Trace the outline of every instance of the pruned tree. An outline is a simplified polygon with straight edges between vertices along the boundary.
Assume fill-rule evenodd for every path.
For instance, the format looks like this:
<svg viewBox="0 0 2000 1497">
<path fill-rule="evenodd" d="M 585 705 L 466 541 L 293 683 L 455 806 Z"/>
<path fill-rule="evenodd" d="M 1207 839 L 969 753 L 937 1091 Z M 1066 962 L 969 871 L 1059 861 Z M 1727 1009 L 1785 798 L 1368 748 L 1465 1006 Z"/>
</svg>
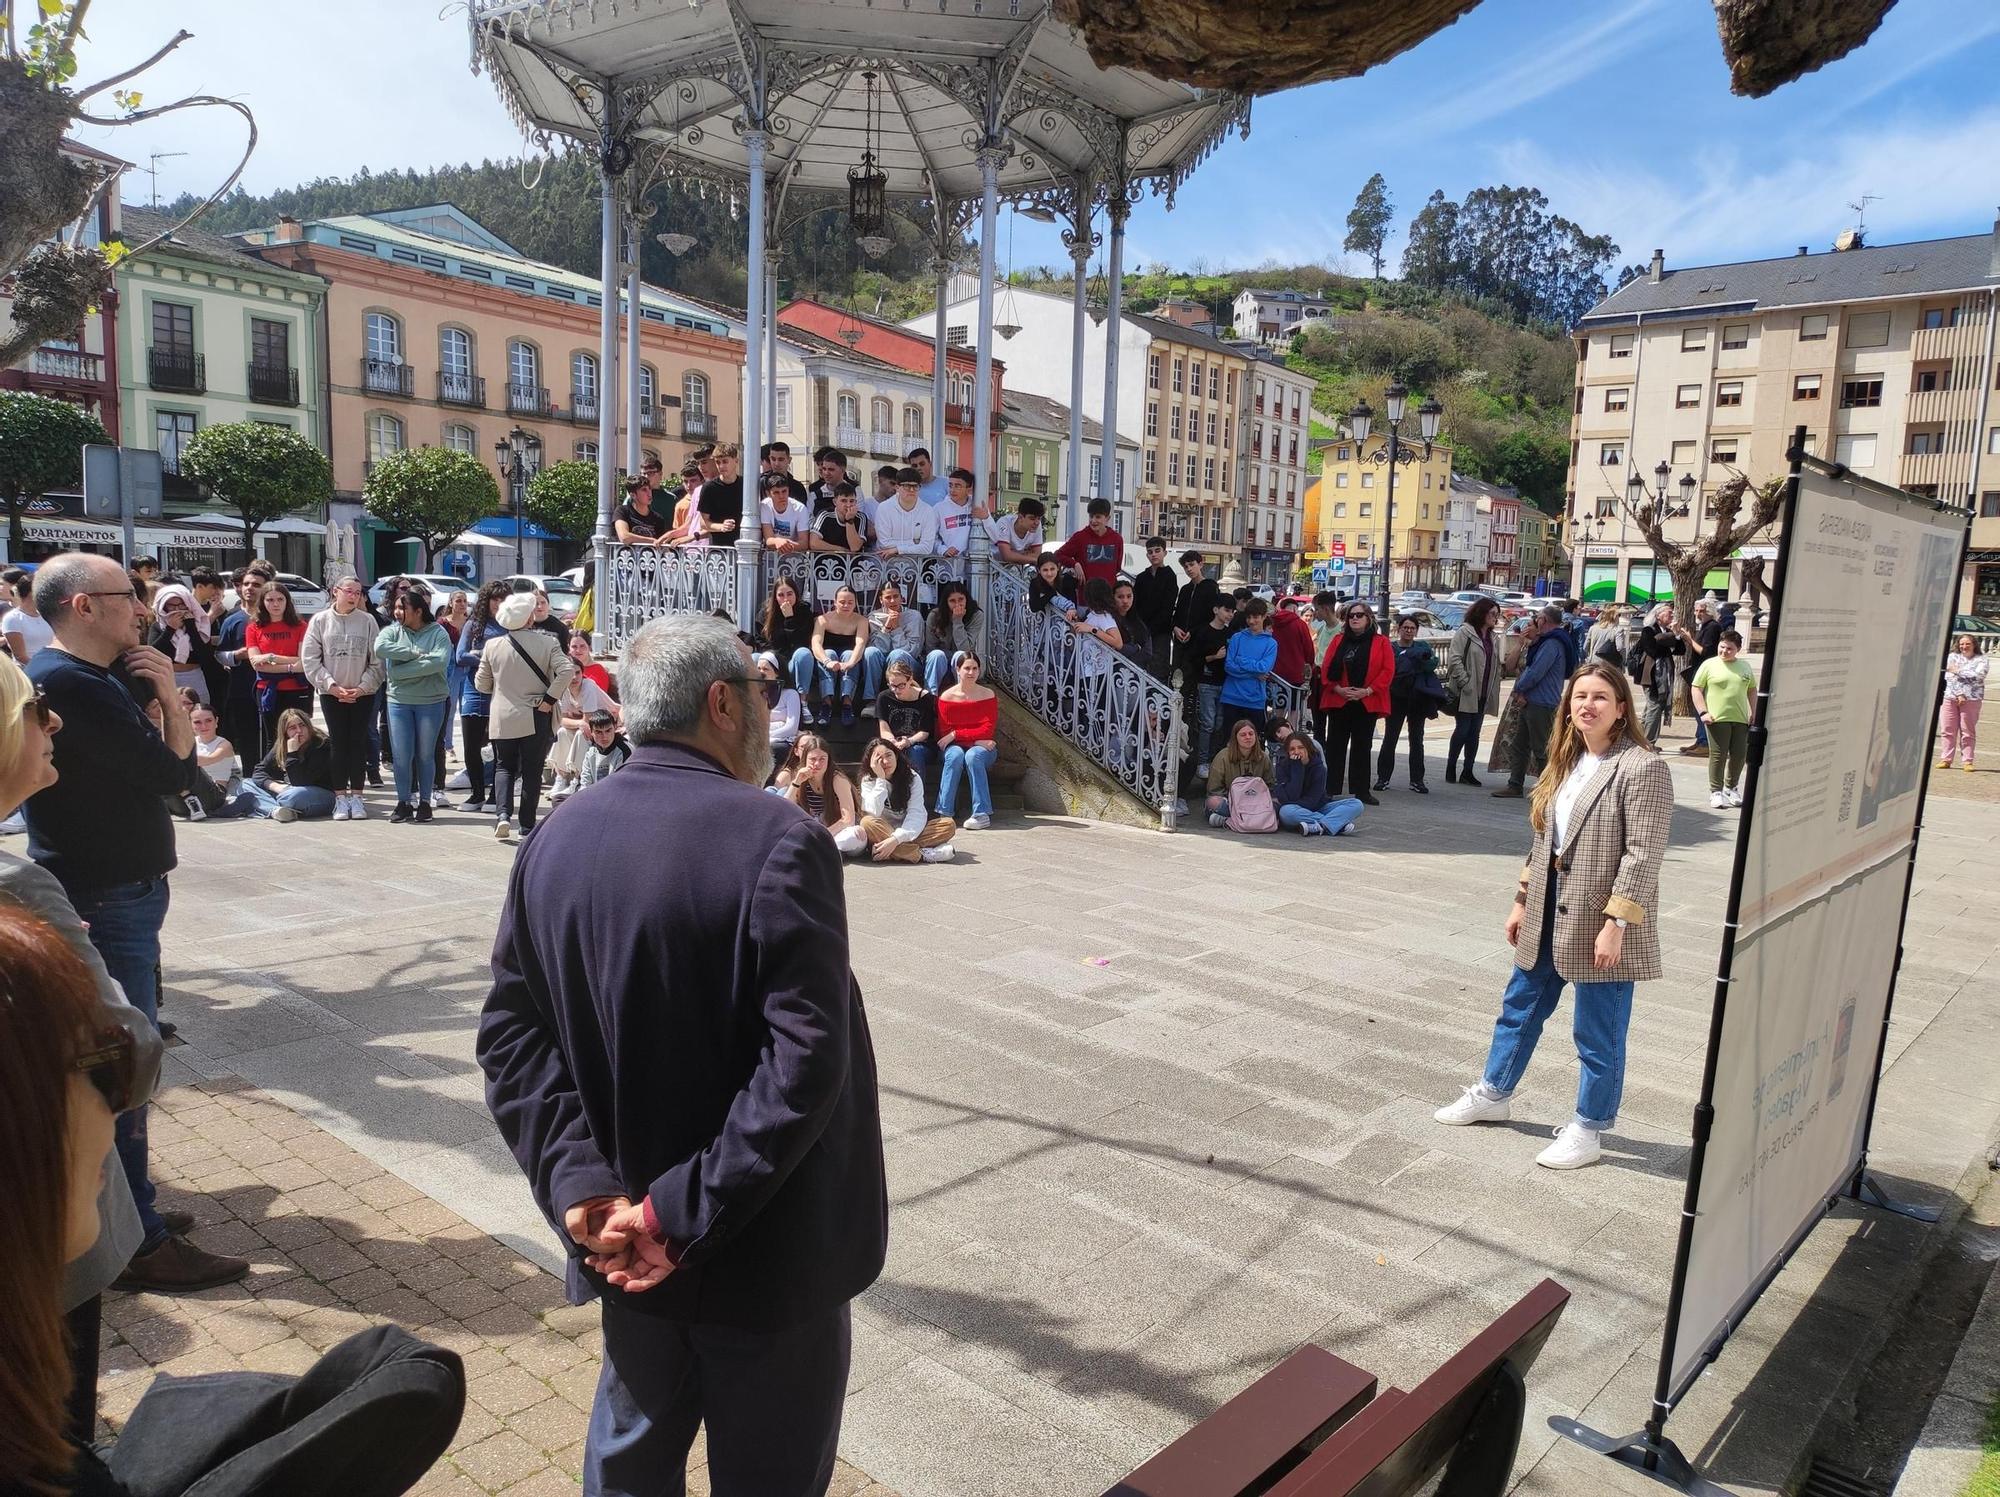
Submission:
<svg viewBox="0 0 2000 1497">
<path fill-rule="evenodd" d="M 111 287 L 111 268 L 123 255 L 143 252 L 198 216 L 236 183 L 258 140 L 254 118 L 242 102 L 199 93 L 149 107 L 140 92 L 126 87 L 192 36 L 182 30 L 140 63 L 79 89 L 71 86 L 78 68 L 75 50 L 91 0 L 39 0 L 39 19 L 17 37 L 15 9 L 21 0 L 0 1 L 0 136 L 8 145 L 0 154 L 0 279 L 12 275 L 16 283 L 11 327 L 0 328 L 0 368 L 12 363 L 40 342 L 71 336 Z M 114 242 L 101 248 L 82 243 L 82 227 L 118 174 L 116 165 L 71 157 L 61 147 L 74 123 L 122 127 L 186 109 L 212 107 L 231 109 L 244 119 L 249 133 L 241 160 L 223 183 L 169 227 L 133 247 Z M 105 115 L 86 105 L 107 91 L 118 114 Z"/>
<path fill-rule="evenodd" d="M 459 534 L 498 509 L 499 493 L 493 474 L 476 455 L 451 449 L 427 446 L 397 451 L 375 462 L 363 485 L 366 508 L 387 526 L 417 539 L 423 552 L 423 568 L 428 571 L 436 554 Z"/>
<path fill-rule="evenodd" d="M 96 416 L 79 405 L 51 397 L 22 392 L 0 391 L 0 499 L 7 513 L 10 557 L 20 557 L 25 504 L 53 488 L 73 488 L 81 482 L 82 448 L 88 444 L 108 444 L 111 439 Z"/>
<path fill-rule="evenodd" d="M 1347 217 L 1347 233 L 1342 248 L 1369 256 L 1375 279 L 1382 277 L 1383 251 L 1393 207 L 1384 176 L 1377 171 L 1365 183 Z"/>
<path fill-rule="evenodd" d="M 588 541 L 594 530 L 598 512 L 598 468 L 595 463 L 579 460 L 565 460 L 540 469 L 529 481 L 524 495 L 528 519 L 578 545 Z"/>
<path fill-rule="evenodd" d="M 198 431 L 181 456 L 181 473 L 235 509 L 244 527 L 244 560 L 254 559 L 254 537 L 259 527 L 299 508 L 325 506 L 333 493 L 330 460 L 315 444 L 288 428 L 252 421 L 212 425 Z"/>
</svg>

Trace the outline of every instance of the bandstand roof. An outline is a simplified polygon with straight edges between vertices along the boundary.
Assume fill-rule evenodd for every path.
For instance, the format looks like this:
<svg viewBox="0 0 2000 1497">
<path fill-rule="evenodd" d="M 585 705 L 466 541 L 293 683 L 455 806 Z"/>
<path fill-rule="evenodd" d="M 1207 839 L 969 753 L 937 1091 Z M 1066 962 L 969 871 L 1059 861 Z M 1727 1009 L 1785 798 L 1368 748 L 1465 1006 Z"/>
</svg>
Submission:
<svg viewBox="0 0 2000 1497">
<path fill-rule="evenodd" d="M 1068 187 L 1074 179 L 1151 184 L 1167 198 L 1233 127 L 1248 131 L 1249 98 L 1093 64 L 1078 34 L 1053 16 L 1041 0 L 469 0 L 474 67 L 489 72 L 518 124 L 548 141 L 596 144 L 608 92 L 643 144 L 671 149 L 668 171 L 728 183 L 747 178 L 746 124 L 760 75 L 765 81 L 770 179 L 778 190 L 842 193 L 865 145 L 869 71 L 876 73 L 881 129 L 879 160 L 891 197 L 965 203 L 981 192 L 977 154 L 990 119 L 1013 150 L 998 178 L 1003 198 Z"/>
</svg>

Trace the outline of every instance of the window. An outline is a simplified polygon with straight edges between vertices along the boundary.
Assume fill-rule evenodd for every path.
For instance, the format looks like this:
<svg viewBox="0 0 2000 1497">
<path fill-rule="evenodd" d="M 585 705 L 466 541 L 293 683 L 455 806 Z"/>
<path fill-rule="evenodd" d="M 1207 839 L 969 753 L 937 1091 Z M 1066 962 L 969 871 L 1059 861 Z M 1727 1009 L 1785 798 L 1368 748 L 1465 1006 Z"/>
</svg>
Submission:
<svg viewBox="0 0 2000 1497">
<path fill-rule="evenodd" d="M 1739 439 L 1733 436 L 1714 439 L 1711 444 L 1710 461 L 1716 464 L 1735 465 L 1738 461 Z"/>
<path fill-rule="evenodd" d="M 468 386 L 473 370 L 472 346 L 470 336 L 463 328 L 445 327 L 439 331 L 439 370 L 445 381 L 447 395 L 457 395 L 461 386 Z"/>
<path fill-rule="evenodd" d="M 1333 510 L 1333 517 L 1338 518 L 1345 518 L 1347 514 L 1347 506 L 1344 500 L 1334 503 Z"/>
<path fill-rule="evenodd" d="M 1624 444 L 1619 442 L 1600 443 L 1599 465 L 1604 467 L 1621 466 L 1624 461 Z"/>
<path fill-rule="evenodd" d="M 1829 314 L 1806 314 L 1801 317 L 1799 332 L 1799 341 L 1823 341 L 1828 336 L 1829 322 Z"/>
<path fill-rule="evenodd" d="M 474 428 L 462 423 L 446 423 L 442 432 L 443 446 L 449 450 L 471 454 L 476 452 L 477 434 Z"/>
<path fill-rule="evenodd" d="M 1148 358 L 1147 375 L 1148 388 L 1155 390 L 1160 389 L 1161 357 L 1158 353 L 1151 353 Z"/>
<path fill-rule="evenodd" d="M 1608 518 L 1614 515 L 1616 508 L 1616 501 L 1611 498 L 1598 498 L 1596 502 L 1596 513 L 1598 517 Z"/>
<path fill-rule="evenodd" d="M 1228 376 L 1226 401 L 1233 405 L 1237 398 L 1236 373 L 1232 370 Z"/>
<path fill-rule="evenodd" d="M 1930 432 L 1918 431 L 1909 433 L 1906 450 L 1909 455 L 1927 455 L 1933 451 L 1933 436 Z M 1941 434 L 1939 434 L 1937 450 L 1942 451 Z"/>
<path fill-rule="evenodd" d="M 947 436 L 944 441 L 945 459 L 944 465 L 947 471 L 951 468 L 959 465 L 959 443 L 956 437 Z"/>
<path fill-rule="evenodd" d="M 1915 372 L 1912 387 L 1913 393 L 1926 393 L 1949 388 L 1949 368 L 1944 370 L 1934 369 L 1923 369 Z"/>
<path fill-rule="evenodd" d="M 1158 402 L 1148 402 L 1146 410 L 1145 427 L 1145 434 L 1149 437 L 1156 437 L 1158 433 Z"/>
<path fill-rule="evenodd" d="M 657 404 L 656 395 L 656 375 L 651 365 L 641 364 L 639 368 L 639 397 L 642 415 L 651 413 Z"/>
<path fill-rule="evenodd" d="M 168 473 L 179 474 L 182 451 L 195 434 L 196 418 L 193 413 L 183 412 L 159 411 L 155 414 L 156 436 L 156 448 L 160 454 L 164 471 Z"/>
<path fill-rule="evenodd" d="M 1202 361 L 1196 360 L 1191 363 L 1190 373 L 1191 381 L 1190 387 L 1193 394 L 1199 397 L 1202 389 L 1204 372 L 1204 366 Z"/>
<path fill-rule="evenodd" d="M 774 392 L 775 408 L 774 430 L 781 433 L 789 433 L 793 431 L 792 416 L 792 389 L 780 385 Z"/>
<path fill-rule="evenodd" d="M 573 455 L 575 460 L 593 464 L 597 463 L 599 450 L 597 442 L 588 440 L 578 440 L 573 447 Z"/>
<path fill-rule="evenodd" d="M 1923 310 L 1920 323 L 1922 329 L 1931 330 L 1954 326 L 1957 324 L 1957 307 L 1949 308 L 1931 308 Z"/>
<path fill-rule="evenodd" d="M 1363 471 L 1361 475 L 1361 481 L 1360 486 L 1365 489 L 1374 487 L 1374 473 L 1367 471 Z"/>
<path fill-rule="evenodd" d="M 1144 456 L 1143 466 L 1144 482 L 1150 485 L 1157 483 L 1157 451 L 1148 448 Z M 1092 485 L 1095 489 L 1098 472 L 1099 457 L 1093 457 L 1091 461 L 1092 467 Z"/>
<path fill-rule="evenodd" d="M 886 398 L 877 397 L 871 401 L 870 429 L 872 436 L 885 439 L 892 438 L 895 430 L 893 402 Z"/>
<path fill-rule="evenodd" d="M 1612 335 L 1609 341 L 1609 357 L 1614 359 L 1630 357 L 1633 351 L 1634 335 L 1630 334 Z"/>
<path fill-rule="evenodd" d="M 538 352 L 533 345 L 517 340 L 508 345 L 508 363 L 510 384 L 523 390 L 532 390 L 539 385 Z"/>
<path fill-rule="evenodd" d="M 968 325 L 962 324 L 949 324 L 946 331 L 946 343 L 948 347 L 966 347 L 969 343 Z"/>
<path fill-rule="evenodd" d="M 2000 455 L 2000 425 L 1990 429 L 1987 451 L 1989 455 Z"/>
<path fill-rule="evenodd" d="M 1213 457 L 1204 458 L 1203 486 L 1213 491 L 1216 487 L 1216 463 Z"/>
<path fill-rule="evenodd" d="M 1717 407 L 1740 407 L 1743 402 L 1744 383 L 1740 381 L 1719 382 L 1716 388 L 1715 403 Z"/>
<path fill-rule="evenodd" d="M 289 323 L 252 317 L 250 325 L 252 363 L 259 369 L 284 371 L 290 368 L 289 341 Z"/>
<path fill-rule="evenodd" d="M 1038 495 L 1046 496 L 1050 492 L 1051 482 L 1051 455 L 1047 447 L 1038 447 L 1033 454 L 1034 492 Z"/>
<path fill-rule="evenodd" d="M 1178 486 L 1180 481 L 1180 455 L 1177 451 L 1168 455 L 1168 486 Z"/>
<path fill-rule="evenodd" d="M 1339 488 L 1345 488 L 1349 486 L 1349 474 L 1345 472 L 1340 472 L 1335 475 L 1334 487 Z"/>
<path fill-rule="evenodd" d="M 858 432 L 860 424 L 858 396 L 850 392 L 838 394 L 836 405 L 836 420 L 837 426 L 849 432 Z"/>
<path fill-rule="evenodd" d="M 1749 338 L 1749 324 L 1745 323 L 1723 324 L 1720 345 L 1724 351 L 1746 349 Z"/>
<path fill-rule="evenodd" d="M 1350 449 L 1345 446 L 1341 446 L 1336 449 L 1336 460 L 1343 463 L 1350 461 Z"/>
<path fill-rule="evenodd" d="M 194 351 L 193 308 L 189 305 L 155 301 L 152 310 L 153 345 L 156 350 L 190 358 Z"/>
<path fill-rule="evenodd" d="M 597 406 L 598 366 L 596 357 L 590 353 L 580 352 L 573 354 L 571 364 L 572 388 L 572 402 L 580 412 L 594 412 Z"/>
<path fill-rule="evenodd" d="M 1604 411 L 1609 412 L 1622 412 L 1628 409 L 1630 396 L 1630 387 L 1607 387 L 1604 392 Z"/>
<path fill-rule="evenodd" d="M 1372 517 L 1372 503 L 1366 502 L 1361 502 L 1358 507 L 1358 517 L 1363 519 Z"/>
<path fill-rule="evenodd" d="M 1171 437 L 1177 439 L 1181 437 L 1182 431 L 1182 406 L 1176 405 L 1170 409 L 1169 433 Z"/>
<path fill-rule="evenodd" d="M 1218 399 L 1221 369 L 1219 364 L 1213 364 L 1209 368 L 1207 395 L 1210 400 Z"/>
<path fill-rule="evenodd" d="M 367 461 L 372 464 L 404 448 L 404 428 L 400 419 L 385 413 L 375 413 L 368 416 L 366 422 L 366 443 Z"/>
<path fill-rule="evenodd" d="M 690 370 L 684 375 L 682 396 L 684 420 L 706 420 L 709 409 L 708 404 L 709 390 L 707 376 Z"/>
<path fill-rule="evenodd" d="M 400 324 L 392 317 L 383 313 L 370 312 L 366 315 L 365 324 L 366 358 L 371 362 L 393 365 L 401 364 L 401 349 Z"/>
<path fill-rule="evenodd" d="M 924 427 L 924 416 L 921 406 L 909 404 L 904 407 L 903 416 L 903 432 L 906 439 L 914 442 L 922 440 Z"/>
<path fill-rule="evenodd" d="M 1681 347 L 1683 351 L 1703 351 L 1707 348 L 1708 330 L 1704 327 L 1692 327 L 1683 329 L 1681 339 Z"/>
<path fill-rule="evenodd" d="M 1980 516 L 1988 518 L 2000 516 L 2000 491 L 1987 491 L 1982 493 L 1980 500 L 1979 512 Z"/>
<path fill-rule="evenodd" d="M 1879 375 L 1843 381 L 1840 408 L 1880 407 L 1884 380 Z"/>
<path fill-rule="evenodd" d="M 1699 406 L 1701 387 L 1696 384 L 1683 384 L 1677 387 L 1675 408 L 1689 408 Z"/>
<path fill-rule="evenodd" d="M 1845 467 L 1859 469 L 1875 466 L 1877 438 L 1872 434 L 1839 435 L 1836 440 L 1835 460 Z"/>
<path fill-rule="evenodd" d="M 1184 359 L 1177 357 L 1173 360 L 1172 369 L 1172 390 L 1177 393 L 1182 392 L 1184 388 Z"/>
<path fill-rule="evenodd" d="M 1821 394 L 1822 376 L 1817 374 L 1795 376 L 1793 386 L 1793 400 L 1818 400 Z"/>
<path fill-rule="evenodd" d="M 1850 315 L 1847 320 L 1845 345 L 1850 348 L 1885 347 L 1889 340 L 1890 314 L 1885 311 L 1856 313 Z"/>
<path fill-rule="evenodd" d="M 1295 389 L 1292 393 L 1290 419 L 1294 423 L 1299 422 L 1301 415 L 1300 392 Z"/>
<path fill-rule="evenodd" d="M 1205 427 L 1205 444 L 1214 445 L 1217 440 L 1217 414 L 1212 411 L 1206 414 Z"/>
</svg>

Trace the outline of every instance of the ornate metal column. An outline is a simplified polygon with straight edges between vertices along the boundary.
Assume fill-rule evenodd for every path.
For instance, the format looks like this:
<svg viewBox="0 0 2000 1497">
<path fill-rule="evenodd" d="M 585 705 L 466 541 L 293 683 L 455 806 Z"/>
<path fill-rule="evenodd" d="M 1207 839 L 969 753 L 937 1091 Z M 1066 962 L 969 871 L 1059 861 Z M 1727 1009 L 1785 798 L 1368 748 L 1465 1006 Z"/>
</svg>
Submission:
<svg viewBox="0 0 2000 1497">
<path fill-rule="evenodd" d="M 1132 201 L 1129 187 L 1122 173 L 1108 184 L 1107 206 L 1109 237 L 1107 256 L 1108 304 L 1106 319 L 1105 396 L 1102 419 L 1101 475 L 1098 494 L 1117 504 L 1116 464 L 1118 400 L 1118 368 L 1121 336 L 1122 260 L 1126 224 Z M 1120 155 L 1122 161 L 1123 145 L 1121 138 Z"/>
<path fill-rule="evenodd" d="M 625 216 L 626 246 L 629 259 L 626 281 L 626 332 L 623 377 L 624 410 L 627 430 L 624 458 L 625 471 L 628 476 L 637 475 L 641 465 L 640 340 L 641 308 L 641 253 L 640 220 L 629 206 Z M 600 450 L 600 467 L 609 461 L 609 455 Z M 660 392 L 656 387 L 653 398 L 657 409 Z"/>
<path fill-rule="evenodd" d="M 955 261 L 940 240 L 934 265 L 935 283 L 934 343 L 932 378 L 930 432 L 924 445 L 931 451 L 934 463 L 942 465 L 944 458 L 943 440 L 945 421 L 947 355 L 946 350 L 947 316 L 947 290 Z"/>
<path fill-rule="evenodd" d="M 1071 193 L 1070 224 L 1061 235 L 1073 261 L 1072 347 L 1068 454 L 1062 534 L 1072 534 L 1084 524 L 1081 508 L 1083 413 L 1087 319 L 1087 283 L 1089 258 L 1101 239 L 1090 227 L 1093 210 L 1093 194 L 1090 183 L 1078 178 Z"/>
<path fill-rule="evenodd" d="M 777 373 L 778 369 L 777 290 L 776 255 L 771 253 L 767 257 L 766 296 L 766 401 L 765 442 L 775 440 L 777 436 Z"/>
<path fill-rule="evenodd" d="M 763 129 L 750 129 L 743 136 L 748 154 L 748 264 L 745 330 L 746 378 L 741 462 L 742 500 L 736 542 L 738 626 L 748 629 L 756 609 L 762 548 L 759 532 L 758 452 L 762 439 L 764 352 L 760 339 L 764 336 L 766 229 L 766 153 L 770 137 Z M 762 78 L 757 79 L 756 92 L 761 100 Z"/>
<path fill-rule="evenodd" d="M 989 143 L 978 152 L 982 191 L 980 213 L 978 324 L 974 402 L 973 462 L 962 464 L 975 474 L 975 505 L 983 501 L 989 508 L 995 503 L 994 484 L 998 462 L 991 461 L 993 410 L 993 319 L 999 171 L 1011 154 L 1010 146 Z M 987 645 L 983 635 L 991 599 L 992 544 L 985 526 L 974 520 L 967 542 L 968 580 L 972 595 L 981 604 L 980 627 L 982 650 Z"/>
<path fill-rule="evenodd" d="M 600 621 L 608 615 L 609 561 L 615 492 L 612 458 L 617 444 L 616 382 L 619 274 L 621 240 L 620 179 L 632 162 L 631 144 L 621 133 L 621 101 L 615 89 L 603 94 L 603 116 L 599 142 L 601 194 L 600 211 L 601 254 L 599 347 L 597 517 L 593 535 L 594 585 L 598 592 L 596 615 Z M 606 635 L 600 623 L 593 641 L 594 648 L 603 649 Z M 522 521 L 517 514 L 517 542 Z"/>
</svg>

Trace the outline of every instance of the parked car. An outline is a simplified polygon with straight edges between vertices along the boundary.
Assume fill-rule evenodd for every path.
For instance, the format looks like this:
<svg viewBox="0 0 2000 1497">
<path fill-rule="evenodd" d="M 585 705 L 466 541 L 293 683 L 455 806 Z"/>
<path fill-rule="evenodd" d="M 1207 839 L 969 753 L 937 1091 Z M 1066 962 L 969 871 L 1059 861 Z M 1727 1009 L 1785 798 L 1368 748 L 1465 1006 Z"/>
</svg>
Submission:
<svg viewBox="0 0 2000 1497">
<path fill-rule="evenodd" d="M 500 579 L 516 590 L 527 588 L 540 588 L 549 598 L 552 614 L 567 624 L 573 622 L 581 604 L 581 589 L 565 574 L 514 574 Z"/>
<path fill-rule="evenodd" d="M 440 611 L 453 591 L 465 593 L 468 609 L 476 597 L 477 589 L 474 584 L 451 574 L 400 574 L 400 580 L 422 584 L 430 594 L 433 612 Z M 386 585 L 390 579 L 384 578 L 372 584 L 368 591 L 369 602 L 378 610 L 383 607 Z"/>
<path fill-rule="evenodd" d="M 289 593 L 299 616 L 305 618 L 330 606 L 330 598 L 326 589 L 300 575 L 279 572 L 274 580 Z M 232 586 L 225 589 L 223 598 L 225 609 L 234 609 L 239 601 L 236 589 Z"/>
</svg>

